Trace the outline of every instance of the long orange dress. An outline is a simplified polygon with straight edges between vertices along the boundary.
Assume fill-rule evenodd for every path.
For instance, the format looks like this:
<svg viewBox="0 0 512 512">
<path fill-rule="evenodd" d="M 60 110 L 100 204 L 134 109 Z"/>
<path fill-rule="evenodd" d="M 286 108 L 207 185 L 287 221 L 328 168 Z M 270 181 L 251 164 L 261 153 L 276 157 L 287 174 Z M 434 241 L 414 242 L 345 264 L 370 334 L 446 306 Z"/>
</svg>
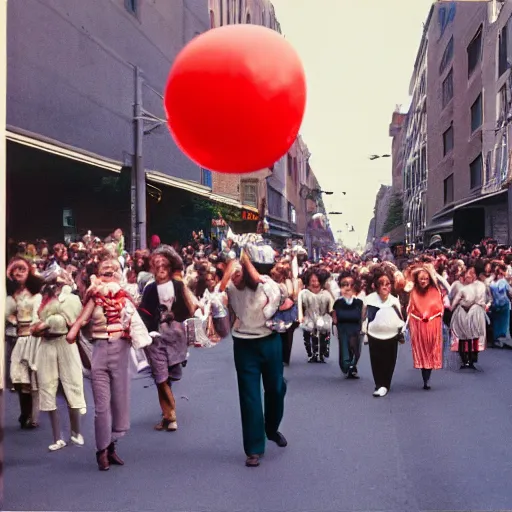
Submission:
<svg viewBox="0 0 512 512">
<path fill-rule="evenodd" d="M 443 340 L 442 331 L 442 320 L 444 308 L 441 292 L 434 286 L 430 286 L 428 290 L 424 293 L 419 293 L 415 287 L 411 292 L 408 309 L 409 321 L 408 319 L 412 349 L 414 368 L 421 369 L 442 369 L 442 363 Z"/>
</svg>

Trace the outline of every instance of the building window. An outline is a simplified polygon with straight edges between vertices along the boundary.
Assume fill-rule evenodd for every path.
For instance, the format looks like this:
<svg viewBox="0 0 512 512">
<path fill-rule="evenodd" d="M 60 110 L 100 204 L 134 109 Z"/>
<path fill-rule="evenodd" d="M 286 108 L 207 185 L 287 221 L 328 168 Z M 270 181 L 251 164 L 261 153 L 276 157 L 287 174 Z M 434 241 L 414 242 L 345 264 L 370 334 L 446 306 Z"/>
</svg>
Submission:
<svg viewBox="0 0 512 512">
<path fill-rule="evenodd" d="M 420 96 L 422 96 L 426 94 L 426 72 L 424 71 L 421 77 L 420 82 L 419 90 Z"/>
<path fill-rule="evenodd" d="M 500 90 L 498 94 L 497 101 L 497 127 L 501 127 L 506 120 L 507 115 L 509 107 L 509 89 L 506 83 Z"/>
<path fill-rule="evenodd" d="M 447 45 L 444 51 L 441 61 L 439 69 L 439 73 L 441 76 L 451 62 L 453 58 L 454 50 L 454 42 L 453 35 L 447 44 Z"/>
<path fill-rule="evenodd" d="M 454 136 L 453 125 L 451 125 L 443 134 L 443 156 L 445 156 L 452 151 L 454 144 Z"/>
<path fill-rule="evenodd" d="M 268 209 L 269 215 L 280 218 L 282 217 L 282 195 L 277 191 L 271 187 L 267 185 L 267 191 Z"/>
<path fill-rule="evenodd" d="M 482 186 L 482 169 L 483 165 L 482 156 L 481 153 L 470 165 L 470 189 L 472 190 L 478 188 Z"/>
<path fill-rule="evenodd" d="M 207 187 L 212 188 L 212 175 L 211 171 L 202 168 L 201 171 L 201 184 Z"/>
<path fill-rule="evenodd" d="M 427 157 L 426 146 L 422 146 L 424 147 L 421 149 L 420 158 L 420 177 L 421 181 L 425 181 L 427 178 Z"/>
<path fill-rule="evenodd" d="M 291 176 L 292 176 L 293 172 L 293 159 L 291 155 L 289 154 L 287 154 L 287 165 L 288 175 Z"/>
<path fill-rule="evenodd" d="M 453 68 L 452 68 L 443 82 L 442 87 L 442 100 L 443 108 L 446 107 L 453 97 Z"/>
<path fill-rule="evenodd" d="M 126 10 L 132 14 L 136 15 L 138 11 L 138 0 L 125 0 L 125 6 Z"/>
<path fill-rule="evenodd" d="M 508 68 L 508 38 L 507 34 L 508 30 L 508 23 L 504 26 L 499 35 L 498 46 L 498 52 L 499 56 L 498 63 L 498 77 L 500 77 L 505 73 Z"/>
<path fill-rule="evenodd" d="M 471 42 L 468 46 L 467 50 L 468 60 L 468 79 L 472 74 L 476 68 L 481 59 L 482 49 L 482 26 L 480 26 L 475 36 Z"/>
<path fill-rule="evenodd" d="M 452 173 L 451 175 L 447 177 L 444 181 L 444 205 L 446 205 L 453 202 L 454 200 L 454 176 Z"/>
<path fill-rule="evenodd" d="M 241 196 L 242 204 L 249 206 L 258 207 L 258 182 L 254 180 L 241 180 L 241 189 L 242 193 Z"/>
<path fill-rule="evenodd" d="M 477 129 L 481 127 L 482 123 L 482 96 L 481 93 L 473 104 L 471 108 L 471 133 L 475 132 Z"/>
<path fill-rule="evenodd" d="M 288 218 L 290 223 L 295 224 L 296 224 L 296 211 L 294 207 L 291 203 L 288 203 Z"/>
<path fill-rule="evenodd" d="M 484 172 L 485 170 L 485 182 L 486 184 L 490 182 L 491 178 L 492 162 L 492 151 L 488 151 L 487 153 Z"/>
</svg>

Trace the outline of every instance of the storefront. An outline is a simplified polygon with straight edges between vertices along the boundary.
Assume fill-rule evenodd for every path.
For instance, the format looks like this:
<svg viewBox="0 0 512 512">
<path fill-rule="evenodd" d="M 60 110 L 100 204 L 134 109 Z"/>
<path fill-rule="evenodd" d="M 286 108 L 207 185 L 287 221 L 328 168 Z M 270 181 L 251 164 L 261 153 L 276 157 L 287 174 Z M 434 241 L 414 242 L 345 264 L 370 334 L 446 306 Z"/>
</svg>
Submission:
<svg viewBox="0 0 512 512">
<path fill-rule="evenodd" d="M 109 161 L 90 154 L 80 153 L 75 150 L 24 134 L 8 130 L 6 135 L 7 141 L 7 160 L 6 164 L 7 186 L 7 209 L 6 213 L 7 237 L 16 240 L 34 240 L 43 238 L 53 243 L 66 239 L 70 240 L 83 235 L 89 230 L 101 237 L 106 236 L 119 227 L 125 231 L 129 230 L 129 187 L 126 198 L 122 196 L 121 183 L 121 163 Z"/>
</svg>

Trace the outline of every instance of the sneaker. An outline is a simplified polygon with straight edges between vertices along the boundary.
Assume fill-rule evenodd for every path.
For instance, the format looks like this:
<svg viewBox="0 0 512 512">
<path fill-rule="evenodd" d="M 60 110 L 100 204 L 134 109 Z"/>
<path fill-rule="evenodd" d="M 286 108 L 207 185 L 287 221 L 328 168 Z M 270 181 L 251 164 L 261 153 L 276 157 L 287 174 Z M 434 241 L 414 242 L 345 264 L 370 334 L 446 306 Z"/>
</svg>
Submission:
<svg viewBox="0 0 512 512">
<path fill-rule="evenodd" d="M 72 434 L 70 438 L 71 442 L 75 445 L 80 447 L 84 446 L 85 442 L 83 436 L 80 434 Z"/>
<path fill-rule="evenodd" d="M 59 440 L 55 443 L 49 446 L 49 451 L 57 451 L 67 446 L 66 442 L 61 439 L 62 440 Z"/>
<path fill-rule="evenodd" d="M 388 391 L 388 389 L 384 387 L 381 387 L 373 393 L 373 396 L 376 397 L 384 397 L 387 395 Z"/>
</svg>

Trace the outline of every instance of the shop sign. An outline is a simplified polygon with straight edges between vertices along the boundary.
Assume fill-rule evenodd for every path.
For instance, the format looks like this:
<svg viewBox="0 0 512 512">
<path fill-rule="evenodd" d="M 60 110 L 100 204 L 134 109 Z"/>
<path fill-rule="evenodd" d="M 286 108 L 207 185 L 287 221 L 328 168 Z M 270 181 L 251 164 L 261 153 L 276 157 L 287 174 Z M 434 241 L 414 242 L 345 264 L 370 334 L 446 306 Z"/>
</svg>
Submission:
<svg viewBox="0 0 512 512">
<path fill-rule="evenodd" d="M 258 214 L 247 210 L 242 210 L 242 220 L 247 221 L 259 221 L 260 219 Z"/>
</svg>

